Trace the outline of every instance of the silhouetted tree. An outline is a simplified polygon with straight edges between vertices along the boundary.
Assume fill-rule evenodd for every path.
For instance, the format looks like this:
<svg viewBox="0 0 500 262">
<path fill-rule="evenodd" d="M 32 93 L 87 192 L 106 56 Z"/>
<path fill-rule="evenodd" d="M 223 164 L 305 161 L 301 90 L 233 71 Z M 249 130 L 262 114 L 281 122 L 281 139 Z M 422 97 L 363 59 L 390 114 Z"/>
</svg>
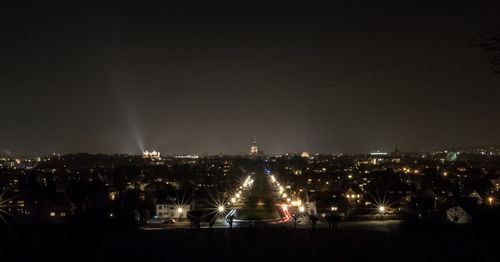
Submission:
<svg viewBox="0 0 500 262">
<path fill-rule="evenodd" d="M 483 41 L 479 46 L 480 46 L 486 50 L 486 51 L 491 53 L 489 60 L 492 65 L 492 69 L 494 73 L 500 74 L 500 26 L 497 26 L 497 27 L 490 29 L 488 33 L 484 35 L 482 35 Z"/>
</svg>

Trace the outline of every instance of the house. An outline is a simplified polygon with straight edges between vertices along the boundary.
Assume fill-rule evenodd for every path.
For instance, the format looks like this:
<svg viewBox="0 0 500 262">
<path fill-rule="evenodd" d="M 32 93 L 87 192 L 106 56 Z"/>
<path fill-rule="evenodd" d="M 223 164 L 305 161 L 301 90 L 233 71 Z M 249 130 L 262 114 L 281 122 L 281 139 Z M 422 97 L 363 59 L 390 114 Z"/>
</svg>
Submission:
<svg viewBox="0 0 500 262">
<path fill-rule="evenodd" d="M 156 204 L 156 218 L 166 219 L 169 218 L 185 218 L 187 213 L 191 210 L 190 205 L 185 205 L 165 204 Z"/>
<path fill-rule="evenodd" d="M 362 194 L 358 192 L 356 192 L 350 187 L 343 195 L 349 202 L 358 203 L 359 203 L 361 198 L 362 198 Z"/>
<path fill-rule="evenodd" d="M 75 214 L 76 209 L 76 205 L 68 199 L 64 194 L 56 193 L 45 197 L 39 201 L 35 201 L 27 207 L 27 211 L 30 217 L 41 222 L 51 223 L 58 224 L 67 223 L 70 218 Z"/>
<path fill-rule="evenodd" d="M 477 205 L 480 205 L 483 201 L 483 197 L 481 197 L 481 195 L 475 190 L 474 190 L 467 196 L 470 198 L 472 198 L 476 200 Z"/>
<path fill-rule="evenodd" d="M 349 203 L 348 198 L 340 197 L 342 194 L 338 192 L 330 191 L 325 191 L 323 192 L 315 192 L 309 195 L 309 201 L 315 203 L 314 207 L 316 214 L 321 216 L 325 215 L 332 213 L 345 217 L 349 215 L 352 209 L 353 203 Z"/>
</svg>

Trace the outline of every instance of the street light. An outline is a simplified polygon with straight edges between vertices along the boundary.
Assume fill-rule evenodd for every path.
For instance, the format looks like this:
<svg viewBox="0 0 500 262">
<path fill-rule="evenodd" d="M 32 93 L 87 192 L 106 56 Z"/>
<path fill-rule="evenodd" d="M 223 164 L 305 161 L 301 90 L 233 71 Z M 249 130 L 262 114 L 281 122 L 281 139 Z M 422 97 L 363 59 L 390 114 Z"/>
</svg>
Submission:
<svg viewBox="0 0 500 262">
<path fill-rule="evenodd" d="M 231 203 L 233 203 L 233 205 L 236 201 L 236 198 L 232 197 L 234 198 L 231 198 Z"/>
<path fill-rule="evenodd" d="M 177 210 L 177 211 L 179 215 L 178 218 L 179 216 L 179 221 L 181 221 L 183 216 L 183 208 L 181 207 L 180 206 Z"/>
<path fill-rule="evenodd" d="M 225 211 L 225 207 L 221 205 L 222 206 L 219 206 L 217 210 L 218 210 L 219 213 L 223 213 Z"/>
<path fill-rule="evenodd" d="M 377 209 L 379 216 L 380 214 L 380 219 L 383 220 L 384 218 L 385 213 L 386 215 L 387 209 L 384 205 L 379 205 Z"/>
<path fill-rule="evenodd" d="M 299 212 L 305 212 L 305 207 L 304 206 L 300 206 L 299 208 Z"/>
</svg>

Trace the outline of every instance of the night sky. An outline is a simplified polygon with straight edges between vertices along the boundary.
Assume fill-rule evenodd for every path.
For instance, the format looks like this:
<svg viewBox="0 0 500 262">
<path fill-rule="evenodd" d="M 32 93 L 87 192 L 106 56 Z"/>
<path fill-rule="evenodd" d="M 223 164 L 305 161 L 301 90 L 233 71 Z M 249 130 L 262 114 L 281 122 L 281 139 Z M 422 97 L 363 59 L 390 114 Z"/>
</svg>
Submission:
<svg viewBox="0 0 500 262">
<path fill-rule="evenodd" d="M 500 1 L 373 1 L 369 4 L 359 1 L 338 1 L 328 6 L 306 3 L 283 1 L 279 4 L 232 1 L 214 4 L 197 4 L 193 1 L 155 3 L 115 1 L 42 1 L 22 2 L 17 1 L 0 1 L 0 152 L 18 154 L 89 152 L 96 153 L 139 153 L 144 149 L 155 149 L 165 153 L 247 153 L 254 134 L 264 153 L 297 152 L 351 153 L 394 149 L 396 143 L 402 150 L 411 151 L 470 145 L 500 144 L 500 75 L 493 74 L 488 63 L 488 54 L 473 44 L 482 41 L 479 35 L 500 22 Z"/>
</svg>

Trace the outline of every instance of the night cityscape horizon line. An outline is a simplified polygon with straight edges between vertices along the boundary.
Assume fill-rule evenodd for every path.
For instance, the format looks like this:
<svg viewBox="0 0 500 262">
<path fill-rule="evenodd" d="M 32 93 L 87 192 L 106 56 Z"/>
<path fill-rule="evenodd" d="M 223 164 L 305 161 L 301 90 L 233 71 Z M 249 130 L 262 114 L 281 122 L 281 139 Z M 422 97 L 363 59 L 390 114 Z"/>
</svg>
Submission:
<svg viewBox="0 0 500 262">
<path fill-rule="evenodd" d="M 408 150 L 403 147 L 396 145 L 390 150 L 377 149 L 365 151 L 350 151 L 344 152 L 340 151 L 336 152 L 330 151 L 331 152 L 306 150 L 300 151 L 300 150 L 262 152 L 261 156 L 293 155 L 300 155 L 304 153 L 312 155 L 363 155 L 376 154 L 380 153 L 389 155 L 393 153 L 397 150 L 401 153 L 410 154 L 424 154 L 448 151 L 454 151 L 458 152 L 466 150 L 475 150 L 479 152 L 495 149 L 496 150 L 500 149 L 500 144 L 493 143 L 491 144 L 473 145 L 451 146 L 444 146 L 431 149 L 412 149 Z M 129 152 L 122 151 L 122 152 L 115 151 L 115 152 L 110 151 L 106 152 L 100 151 L 87 151 L 83 150 L 79 151 L 57 151 L 42 153 L 18 153 L 8 150 L 0 151 L 0 157 L 32 157 L 54 155 L 72 155 L 79 154 L 102 155 L 142 155 L 146 152 L 151 151 L 156 151 L 161 152 L 162 156 L 166 156 L 170 157 L 181 156 L 247 156 L 250 154 L 244 151 L 236 152 L 175 152 L 169 151 L 165 152 L 154 147 L 150 147 L 143 151 Z"/>
</svg>

